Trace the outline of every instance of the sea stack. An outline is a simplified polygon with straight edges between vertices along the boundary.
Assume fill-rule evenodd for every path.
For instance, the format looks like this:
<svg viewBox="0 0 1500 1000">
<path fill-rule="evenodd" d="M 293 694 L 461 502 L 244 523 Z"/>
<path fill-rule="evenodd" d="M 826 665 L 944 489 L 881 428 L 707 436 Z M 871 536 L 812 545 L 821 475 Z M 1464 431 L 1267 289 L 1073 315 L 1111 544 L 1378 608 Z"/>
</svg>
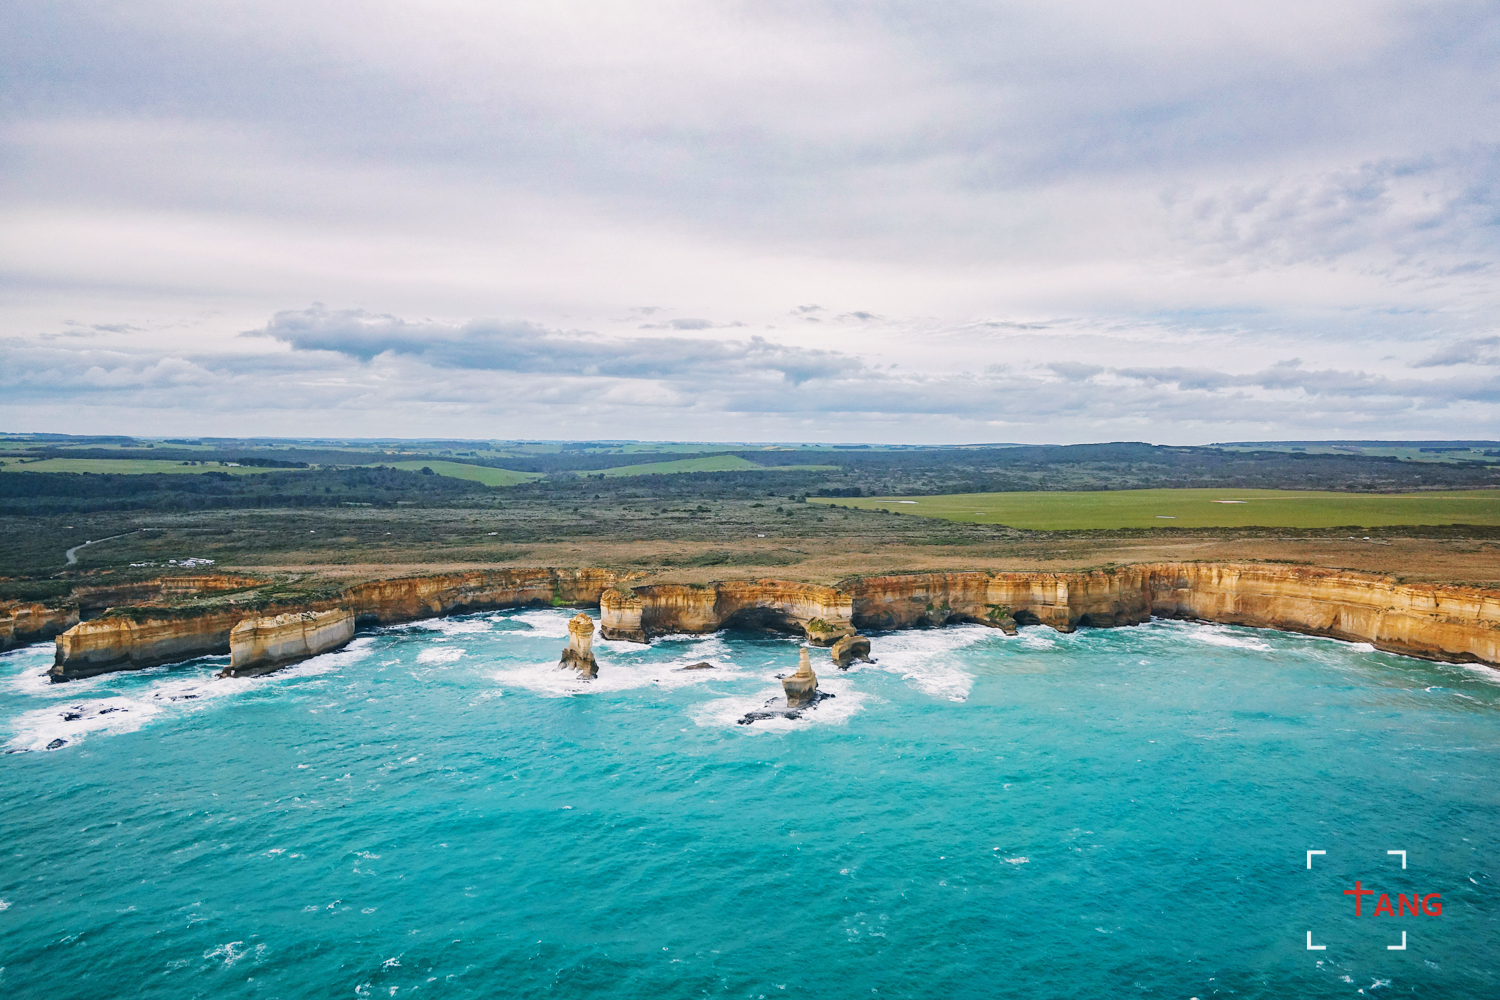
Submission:
<svg viewBox="0 0 1500 1000">
<path fill-rule="evenodd" d="M 782 678 L 782 683 L 785 691 L 788 708 L 795 709 L 812 705 L 816 699 L 818 683 L 817 678 L 811 667 L 807 648 L 803 647 L 800 651 L 799 667 L 796 673 Z"/>
<path fill-rule="evenodd" d="M 568 647 L 564 649 L 559 666 L 577 669 L 583 678 L 590 679 L 597 677 L 598 666 L 592 651 L 592 641 L 594 626 L 592 619 L 587 615 L 581 612 L 569 620 L 568 627 L 570 639 Z"/>
<path fill-rule="evenodd" d="M 831 649 L 831 659 L 840 670 L 847 669 L 854 661 L 873 662 L 870 658 L 871 642 L 866 636 L 856 635 L 847 635 L 835 642 Z"/>
<path fill-rule="evenodd" d="M 350 610 L 340 608 L 319 612 L 296 612 L 267 617 L 243 620 L 233 626 L 229 634 L 231 662 L 218 676 L 223 677 L 241 677 L 267 673 L 322 653 L 338 649 L 349 643 L 355 634 L 355 616 Z"/>
</svg>

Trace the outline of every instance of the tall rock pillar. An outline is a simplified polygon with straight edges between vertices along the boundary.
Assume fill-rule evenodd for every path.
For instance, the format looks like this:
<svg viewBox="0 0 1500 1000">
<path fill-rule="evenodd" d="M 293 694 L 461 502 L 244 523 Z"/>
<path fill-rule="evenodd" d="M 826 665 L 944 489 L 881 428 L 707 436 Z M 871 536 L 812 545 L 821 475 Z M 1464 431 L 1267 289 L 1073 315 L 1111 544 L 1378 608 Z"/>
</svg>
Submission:
<svg viewBox="0 0 1500 1000">
<path fill-rule="evenodd" d="M 564 649 L 559 666 L 576 668 L 582 678 L 591 679 L 597 676 L 598 666 L 592 651 L 592 640 L 594 629 L 593 620 L 587 615 L 581 612 L 568 621 L 568 629 L 570 638 L 569 645 Z"/>
<path fill-rule="evenodd" d="M 817 678 L 812 669 L 807 648 L 803 647 L 800 651 L 799 668 L 795 673 L 782 678 L 789 710 L 812 705 L 816 699 L 818 683 Z"/>
</svg>

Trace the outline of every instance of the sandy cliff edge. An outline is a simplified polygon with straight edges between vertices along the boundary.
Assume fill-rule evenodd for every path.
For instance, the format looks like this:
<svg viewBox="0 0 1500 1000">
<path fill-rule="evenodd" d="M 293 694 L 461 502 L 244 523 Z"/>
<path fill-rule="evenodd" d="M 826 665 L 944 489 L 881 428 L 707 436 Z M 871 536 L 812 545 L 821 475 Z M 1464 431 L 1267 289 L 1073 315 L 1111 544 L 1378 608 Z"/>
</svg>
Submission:
<svg viewBox="0 0 1500 1000">
<path fill-rule="evenodd" d="M 1151 563 L 1090 572 L 918 573 L 858 577 L 829 586 L 773 580 L 729 581 L 695 585 L 661 584 L 629 588 L 620 574 L 601 569 L 497 570 L 380 580 L 353 585 L 332 599 L 298 607 L 178 615 L 169 609 L 143 609 L 76 624 L 58 636 L 54 680 L 229 652 L 231 630 L 241 621 L 271 614 L 348 608 L 359 624 L 384 624 L 457 613 L 524 606 L 599 605 L 604 637 L 644 642 L 659 634 L 708 632 L 739 627 L 801 635 L 816 645 L 829 645 L 858 629 L 898 629 L 970 622 L 1010 629 L 1016 625 L 1044 624 L 1063 631 L 1141 623 L 1152 617 L 1182 618 L 1270 628 L 1370 643 L 1377 648 L 1427 659 L 1500 665 L 1500 590 L 1401 583 L 1393 577 L 1301 566 L 1243 563 Z"/>
</svg>

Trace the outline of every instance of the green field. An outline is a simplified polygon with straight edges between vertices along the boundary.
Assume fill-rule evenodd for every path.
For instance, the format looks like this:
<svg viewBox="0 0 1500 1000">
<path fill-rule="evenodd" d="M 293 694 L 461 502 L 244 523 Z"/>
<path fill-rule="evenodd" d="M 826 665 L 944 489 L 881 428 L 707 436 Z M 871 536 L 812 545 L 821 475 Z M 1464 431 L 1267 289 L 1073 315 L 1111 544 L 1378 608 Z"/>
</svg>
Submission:
<svg viewBox="0 0 1500 1000">
<path fill-rule="evenodd" d="M 541 474 L 521 472 L 453 462 L 428 460 L 430 461 L 407 461 L 380 463 L 387 467 L 419 472 L 424 467 L 431 468 L 433 472 L 439 475 L 479 482 L 489 486 L 511 486 L 541 478 Z"/>
<path fill-rule="evenodd" d="M 146 459 L 74 459 L 59 458 L 24 462 L 6 458 L 0 472 L 54 472 L 132 474 L 162 473 L 175 474 L 199 474 L 207 472 L 223 472 L 237 475 L 296 470 L 243 466 L 233 467 L 221 465 L 216 462 L 198 465 L 185 465 L 180 462 Z"/>
<path fill-rule="evenodd" d="M 597 475 L 601 473 L 609 477 L 683 473 L 741 471 L 827 470 L 836 467 L 828 466 L 763 466 L 737 456 L 727 455 L 717 455 L 691 459 L 624 466 L 582 473 L 584 475 Z"/>
<path fill-rule="evenodd" d="M 1261 442 L 1216 444 L 1211 446 L 1232 452 L 1272 451 L 1316 455 L 1338 455 L 1394 458 L 1404 461 L 1433 463 L 1478 462 L 1493 464 L 1500 461 L 1495 451 L 1500 450 L 1500 442 L 1484 441 L 1462 447 L 1443 442 L 1422 443 L 1400 441 L 1372 443 L 1337 442 Z"/>
<path fill-rule="evenodd" d="M 1086 492 L 1025 492 L 877 498 L 808 498 L 808 502 L 888 511 L 927 517 L 1040 530 L 1069 530 L 1164 527 L 1190 528 L 1247 527 L 1327 528 L 1361 526 L 1472 524 L 1489 526 L 1500 525 L 1500 489 L 1402 494 L 1364 494 L 1284 490 L 1152 489 Z"/>
</svg>

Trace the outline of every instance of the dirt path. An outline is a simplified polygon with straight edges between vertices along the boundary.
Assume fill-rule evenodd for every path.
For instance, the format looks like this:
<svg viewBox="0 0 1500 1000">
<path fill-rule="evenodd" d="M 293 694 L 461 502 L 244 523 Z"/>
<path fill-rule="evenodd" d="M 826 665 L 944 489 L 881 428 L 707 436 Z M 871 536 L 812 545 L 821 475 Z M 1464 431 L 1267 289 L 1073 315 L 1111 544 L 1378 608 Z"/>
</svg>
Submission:
<svg viewBox="0 0 1500 1000">
<path fill-rule="evenodd" d="M 74 565 L 78 563 L 77 553 L 79 550 L 90 545 L 122 537 L 137 532 L 128 532 L 95 540 L 90 540 L 66 550 L 65 555 L 67 565 Z"/>
</svg>

